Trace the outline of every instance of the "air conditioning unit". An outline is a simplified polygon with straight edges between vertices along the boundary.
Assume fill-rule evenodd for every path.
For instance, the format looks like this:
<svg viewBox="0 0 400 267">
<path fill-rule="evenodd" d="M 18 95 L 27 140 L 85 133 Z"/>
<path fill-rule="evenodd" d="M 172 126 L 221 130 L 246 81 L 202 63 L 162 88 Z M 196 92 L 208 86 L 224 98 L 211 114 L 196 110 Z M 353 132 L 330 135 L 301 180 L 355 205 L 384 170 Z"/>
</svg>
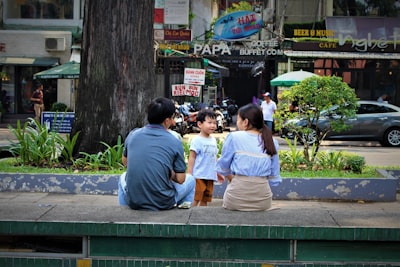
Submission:
<svg viewBox="0 0 400 267">
<path fill-rule="evenodd" d="M 65 39 L 64 37 L 46 37 L 45 40 L 45 49 L 48 51 L 65 51 L 66 48 Z"/>
</svg>

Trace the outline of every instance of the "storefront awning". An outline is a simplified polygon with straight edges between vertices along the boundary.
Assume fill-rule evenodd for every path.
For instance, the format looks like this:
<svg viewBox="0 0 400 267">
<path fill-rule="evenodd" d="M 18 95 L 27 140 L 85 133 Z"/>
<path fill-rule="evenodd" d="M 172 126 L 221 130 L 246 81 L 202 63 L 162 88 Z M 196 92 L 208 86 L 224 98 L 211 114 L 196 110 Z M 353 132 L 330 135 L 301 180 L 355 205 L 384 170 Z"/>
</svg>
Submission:
<svg viewBox="0 0 400 267">
<path fill-rule="evenodd" d="M 30 66 L 54 66 L 59 65 L 59 58 L 47 57 L 0 57 L 0 65 L 9 65 Z"/>
<path fill-rule="evenodd" d="M 217 69 L 222 77 L 229 77 L 229 68 L 225 67 L 214 62 L 209 59 L 205 58 L 203 58 L 203 62 L 206 67 L 209 65 Z M 189 55 L 181 51 L 172 49 L 167 49 L 163 52 L 167 55 L 187 56 L 189 56 Z"/>
<path fill-rule="evenodd" d="M 400 59 L 400 53 L 381 53 L 359 52 L 340 52 L 320 51 L 285 51 L 284 54 L 289 57 L 304 58 L 327 58 L 350 59 L 389 59 L 387 60 L 394 59 Z"/>
<path fill-rule="evenodd" d="M 229 77 L 229 68 L 225 67 L 214 62 L 209 59 L 202 59 L 206 62 L 207 60 L 207 64 L 213 67 L 218 69 L 219 70 L 222 77 Z"/>
<path fill-rule="evenodd" d="M 41 72 L 34 74 L 34 79 L 75 79 L 79 78 L 80 72 L 80 63 L 77 63 L 73 61 L 72 62 L 68 62 L 62 65 L 57 66 Z"/>
</svg>

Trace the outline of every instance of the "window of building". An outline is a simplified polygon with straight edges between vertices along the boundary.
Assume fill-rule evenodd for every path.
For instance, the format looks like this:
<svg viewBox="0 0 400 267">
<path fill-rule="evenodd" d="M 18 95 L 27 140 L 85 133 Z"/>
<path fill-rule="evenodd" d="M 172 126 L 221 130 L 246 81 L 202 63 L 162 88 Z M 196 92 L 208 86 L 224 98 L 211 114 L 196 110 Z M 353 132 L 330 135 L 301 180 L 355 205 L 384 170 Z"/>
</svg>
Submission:
<svg viewBox="0 0 400 267">
<path fill-rule="evenodd" d="M 8 19 L 73 19 L 74 5 L 74 0 L 7 0 L 7 10 L 6 15 Z"/>
</svg>

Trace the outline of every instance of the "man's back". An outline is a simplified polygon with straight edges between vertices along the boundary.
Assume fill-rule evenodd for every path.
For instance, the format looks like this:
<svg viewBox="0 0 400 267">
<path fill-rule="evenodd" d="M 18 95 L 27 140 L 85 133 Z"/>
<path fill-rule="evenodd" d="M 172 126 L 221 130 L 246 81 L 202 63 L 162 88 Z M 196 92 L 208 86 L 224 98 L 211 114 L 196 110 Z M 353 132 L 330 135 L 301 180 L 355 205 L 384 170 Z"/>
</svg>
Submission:
<svg viewBox="0 0 400 267">
<path fill-rule="evenodd" d="M 175 189 L 170 178 L 172 170 L 178 173 L 184 173 L 186 169 L 186 165 L 184 159 L 182 143 L 160 125 L 151 124 L 133 132 L 127 138 L 126 143 L 128 154 L 127 180 L 127 195 L 129 199 L 128 205 L 134 209 L 141 209 L 160 210 L 173 208 L 175 204 Z"/>
</svg>

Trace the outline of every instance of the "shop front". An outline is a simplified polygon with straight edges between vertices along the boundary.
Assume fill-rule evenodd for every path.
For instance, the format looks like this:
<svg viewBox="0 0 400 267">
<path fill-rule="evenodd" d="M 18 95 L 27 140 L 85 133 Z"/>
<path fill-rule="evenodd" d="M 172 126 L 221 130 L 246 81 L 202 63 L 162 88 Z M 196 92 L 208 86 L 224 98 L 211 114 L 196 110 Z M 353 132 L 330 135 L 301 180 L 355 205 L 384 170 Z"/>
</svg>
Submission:
<svg viewBox="0 0 400 267">
<path fill-rule="evenodd" d="M 28 114 L 33 113 L 33 108 L 30 100 L 35 82 L 34 78 L 34 74 L 61 64 L 68 61 L 71 54 L 70 47 L 72 37 L 71 32 L 63 31 L 33 31 L 11 30 L 0 31 L 0 72 L 2 73 L 0 85 L 0 89 L 2 94 L 2 104 L 6 114 Z M 52 104 L 58 101 L 58 87 L 57 80 L 51 79 L 46 80 L 39 80 L 44 86 L 44 93 L 45 109 L 49 110 Z"/>
<path fill-rule="evenodd" d="M 378 18 L 370 19 L 366 18 L 338 17 L 327 18 L 326 26 L 327 30 L 320 33 L 325 36 L 319 36 L 319 31 L 306 30 L 306 29 L 295 31 L 295 37 L 313 37 L 312 41 L 303 41 L 293 42 L 291 50 L 285 51 L 285 55 L 288 59 L 287 64 L 288 70 L 297 70 L 302 69 L 319 75 L 336 76 L 341 77 L 350 87 L 354 88 L 357 95 L 361 100 L 376 100 L 383 95 L 388 95 L 388 102 L 400 106 L 400 93 L 399 89 L 400 81 L 400 46 L 398 42 L 400 38 L 400 18 Z M 319 41 L 315 41 L 315 37 L 322 37 Z"/>
<path fill-rule="evenodd" d="M 263 32 L 263 21 L 259 14 L 249 11 L 236 11 L 220 18 L 214 25 L 215 33 L 214 40 L 205 42 L 186 40 L 180 40 L 161 38 L 157 39 L 158 45 L 156 68 L 158 92 L 167 97 L 171 97 L 172 88 L 184 88 L 184 68 L 202 68 L 206 70 L 206 76 L 205 83 L 200 90 L 199 99 L 193 99 L 208 104 L 212 102 L 217 103 L 227 98 L 234 100 L 240 107 L 252 101 L 266 91 L 270 91 L 276 98 L 275 88 L 270 87 L 269 80 L 277 75 L 277 62 L 285 61 L 283 51 L 280 47 L 279 39 L 266 38 L 262 40 Z M 191 98 L 186 95 L 179 98 L 185 100 L 177 102 L 185 102 Z M 167 49 L 174 53 L 166 53 Z M 192 90 L 185 90 L 191 93 Z M 177 36 L 181 34 L 173 34 Z"/>
<path fill-rule="evenodd" d="M 215 62 L 229 69 L 229 75 L 222 78 L 223 97 L 233 99 L 240 107 L 253 101 L 253 98 L 259 98 L 261 94 L 267 91 L 271 92 L 275 99 L 277 94 L 276 88 L 269 86 L 269 80 L 276 76 L 278 62 L 285 61 L 283 51 L 280 47 L 278 40 L 274 39 L 261 41 L 254 38 L 235 42 L 235 45 L 228 46 L 227 42 L 220 42 L 213 44 L 218 48 L 207 48 L 207 45 L 195 47 L 194 52 Z"/>
</svg>

